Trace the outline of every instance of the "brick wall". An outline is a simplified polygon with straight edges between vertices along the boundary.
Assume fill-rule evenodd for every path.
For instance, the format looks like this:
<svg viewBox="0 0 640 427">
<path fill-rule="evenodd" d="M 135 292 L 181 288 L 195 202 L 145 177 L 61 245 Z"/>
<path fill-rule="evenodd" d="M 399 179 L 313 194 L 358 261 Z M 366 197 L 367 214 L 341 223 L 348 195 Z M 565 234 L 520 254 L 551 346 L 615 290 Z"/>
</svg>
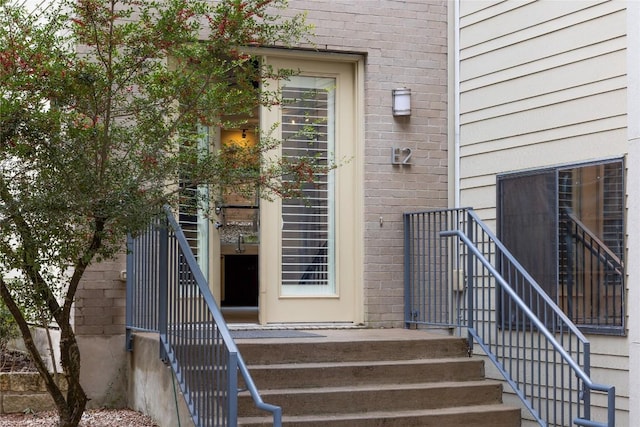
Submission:
<svg viewBox="0 0 640 427">
<path fill-rule="evenodd" d="M 125 317 L 126 285 L 120 274 L 126 269 L 126 258 L 124 254 L 115 259 L 92 264 L 86 272 L 79 287 L 74 307 L 73 321 L 82 360 L 80 377 L 81 383 L 89 399 L 88 408 L 108 407 L 112 408 L 125 407 L 127 400 L 127 366 L 128 354 L 125 349 Z"/>
<path fill-rule="evenodd" d="M 121 273 L 126 268 L 125 256 L 121 255 L 116 259 L 93 264 L 86 271 L 77 293 L 74 315 L 74 327 L 77 335 L 90 335 L 107 336 L 125 334 L 125 294 L 126 290 L 125 283 L 121 278 Z"/>
<path fill-rule="evenodd" d="M 365 320 L 371 326 L 401 326 L 403 317 L 403 239 L 402 212 L 418 209 L 446 207 L 447 203 L 447 1 L 409 0 L 291 0 L 289 9 L 283 13 L 308 12 L 308 21 L 315 25 L 314 46 L 306 46 L 324 51 L 358 53 L 364 57 L 364 124 L 365 128 L 364 177 L 364 300 Z M 93 265 L 84 278 L 76 303 L 75 325 L 78 335 L 115 335 L 124 333 L 125 284 L 119 278 L 120 271 L 124 270 L 124 256 L 117 260 Z M 394 118 L 391 113 L 391 90 L 399 87 L 411 88 L 412 94 L 412 113 L 410 117 Z M 395 147 L 412 149 L 412 165 L 403 167 L 391 164 L 391 149 Z"/>
<path fill-rule="evenodd" d="M 307 10 L 309 22 L 315 25 L 315 49 L 361 53 L 365 59 L 364 103 L 365 137 L 364 227 L 365 245 L 364 284 L 365 319 L 370 326 L 401 326 L 403 317 L 403 246 L 402 213 L 416 209 L 447 207 L 447 2 L 422 0 L 365 0 L 361 1 L 291 0 L 289 12 Z M 408 118 L 394 118 L 391 113 L 391 90 L 400 87 L 411 88 L 412 115 Z M 411 147 L 413 164 L 409 167 L 392 166 L 390 159 L 392 147 Z"/>
</svg>

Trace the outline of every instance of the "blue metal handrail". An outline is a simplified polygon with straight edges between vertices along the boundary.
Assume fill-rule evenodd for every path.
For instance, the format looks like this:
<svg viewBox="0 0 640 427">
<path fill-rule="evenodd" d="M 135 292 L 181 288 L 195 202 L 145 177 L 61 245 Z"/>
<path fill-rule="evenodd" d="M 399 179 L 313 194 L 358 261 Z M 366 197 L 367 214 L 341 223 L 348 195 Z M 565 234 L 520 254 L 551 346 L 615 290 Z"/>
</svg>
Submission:
<svg viewBox="0 0 640 427">
<path fill-rule="evenodd" d="M 555 337 L 509 285 L 495 268 L 484 258 L 482 254 L 467 237 L 465 234 L 459 231 L 445 231 L 440 233 L 442 237 L 449 236 L 457 236 L 469 249 L 475 258 L 479 260 L 504 291 L 509 295 L 526 317 L 533 325 L 539 333 L 542 333 L 554 349 L 584 383 L 586 387 L 590 390 L 602 391 L 607 393 L 609 399 L 615 399 L 615 388 L 613 387 L 594 383 L 581 367 L 558 342 Z M 527 402 L 526 397 L 515 382 L 511 379 L 511 375 L 505 371 L 502 365 L 488 352 L 488 346 L 484 344 L 484 340 L 473 326 L 469 325 L 468 330 L 475 340 L 480 344 L 484 351 L 488 353 L 489 357 L 503 374 L 514 390 L 528 406 L 530 410 L 535 411 L 531 405 Z M 611 427 L 615 426 L 615 413 L 613 411 L 607 424 L 595 423 L 579 418 L 574 419 L 574 423 L 581 425 L 603 426 L 607 425 Z"/>
<path fill-rule="evenodd" d="M 455 327 L 461 334 L 463 328 L 467 330 L 471 352 L 476 341 L 501 373 L 536 421 L 541 425 L 615 426 L 615 388 L 595 383 L 590 378 L 590 343 L 580 331 L 513 257 L 483 222 L 469 209 L 452 209 L 405 214 L 405 266 L 406 300 L 405 319 L 407 326 L 415 324 Z M 607 393 L 607 423 L 592 421 L 590 391 Z M 456 236 L 459 243 L 453 244 L 446 236 Z"/>
<path fill-rule="evenodd" d="M 165 210 L 166 216 L 150 226 L 146 232 L 129 240 L 127 260 L 127 305 L 126 309 L 127 341 L 130 349 L 131 335 L 134 331 L 147 331 L 159 333 L 161 345 L 159 356 L 172 367 L 194 422 L 198 427 L 221 426 L 236 426 L 238 418 L 238 377 L 239 373 L 257 408 L 272 413 L 274 427 L 280 427 L 282 423 L 281 407 L 264 403 L 237 347 L 185 237 L 168 206 Z"/>
</svg>

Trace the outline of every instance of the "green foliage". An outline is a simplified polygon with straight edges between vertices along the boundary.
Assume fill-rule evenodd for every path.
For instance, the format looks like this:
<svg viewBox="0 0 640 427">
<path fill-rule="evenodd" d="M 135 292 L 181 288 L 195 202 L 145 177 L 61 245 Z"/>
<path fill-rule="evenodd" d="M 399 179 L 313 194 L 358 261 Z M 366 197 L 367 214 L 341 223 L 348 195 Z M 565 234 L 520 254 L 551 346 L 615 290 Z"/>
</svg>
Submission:
<svg viewBox="0 0 640 427">
<path fill-rule="evenodd" d="M 100 256 L 109 256 L 118 248 L 124 233 L 140 229 L 163 203 L 174 201 L 176 190 L 166 185 L 181 173 L 199 185 L 233 181 L 252 181 L 277 190 L 278 167 L 268 176 L 257 174 L 254 168 L 238 170 L 227 156 L 177 148 L 197 145 L 196 125 L 223 126 L 233 117 L 249 117 L 257 106 L 277 103 L 277 94 L 256 86 L 266 78 L 282 79 L 287 73 L 276 74 L 240 49 L 244 46 L 293 41 L 305 27 L 299 17 L 283 22 L 265 13 L 264 4 L 284 6 L 278 2 L 223 1 L 212 7 L 207 2 L 178 0 L 151 2 L 81 0 L 51 12 L 44 25 L 28 19 L 5 3 L 6 17 L 1 35 L 3 58 L 0 70 L 0 145 L 3 168 L 2 187 L 33 225 L 38 221 L 37 247 L 47 248 L 46 258 L 72 260 L 82 257 L 87 234 L 101 238 Z M 90 54 L 66 50 L 70 46 L 79 46 Z M 2 235 L 20 235 L 14 230 L 3 230 Z M 262 143 L 258 155 L 270 148 Z M 198 42 L 209 32 L 207 43 Z"/>
<path fill-rule="evenodd" d="M 62 333 L 61 361 L 71 390 L 65 396 L 53 387 L 49 388 L 61 414 L 61 425 L 72 425 L 86 399 L 80 386 L 77 348 L 70 322 L 71 307 L 80 281 L 89 263 L 111 257 L 121 250 L 127 233 L 137 234 L 168 203 L 176 204 L 179 196 L 178 176 L 186 186 L 209 186 L 211 196 L 224 187 L 258 189 L 263 197 L 293 195 L 321 169 L 313 158 L 283 161 L 266 156 L 280 142 L 265 131 L 256 147 L 227 149 L 219 152 L 204 150 L 199 143 L 201 126 L 214 127 L 239 126 L 259 108 L 280 104 L 276 81 L 292 76 L 293 71 L 275 71 L 250 54 L 252 47 L 295 44 L 310 31 L 301 14 L 286 19 L 277 12 L 287 7 L 284 0 L 224 0 L 212 2 L 197 0 L 63 0 L 43 3 L 46 8 L 30 13 L 21 6 L 22 1 L 0 0 L 0 295 L 20 325 L 28 316 L 15 300 L 30 301 L 28 308 L 40 318 L 54 318 Z M 20 292 L 11 289 L 7 277 L 21 277 Z"/>
<path fill-rule="evenodd" d="M 16 322 L 4 303 L 0 302 L 0 353 L 4 353 L 7 349 L 7 346 L 10 340 L 16 338 L 20 335 Z"/>
<path fill-rule="evenodd" d="M 270 12 L 286 7 L 286 1 L 229 0 L 212 3 L 196 0 L 141 1 L 127 0 L 64 0 L 40 14 L 29 14 L 6 0 L 0 0 L 0 215 L 0 227 L 0 265 L 4 272 L 25 267 L 25 263 L 41 274 L 43 265 L 57 273 L 92 260 L 110 257 L 120 249 L 125 235 L 139 231 L 165 204 L 177 201 L 176 177 L 188 177 L 190 185 L 259 187 L 262 196 L 290 194 L 296 186 L 281 184 L 281 176 L 299 171 L 301 165 L 266 159 L 265 153 L 278 144 L 267 132 L 256 147 L 237 148 L 232 157 L 228 151 L 212 152 L 199 149 L 197 126 L 224 127 L 251 116 L 258 107 L 279 104 L 278 93 L 267 84 L 291 76 L 292 71 L 274 71 L 246 52 L 245 47 L 293 43 L 309 31 L 302 15 L 284 19 Z M 312 159 L 301 160 L 305 168 L 315 168 Z M 44 282 L 65 281 L 43 276 Z M 245 159 L 258 160 L 247 165 Z M 311 175 L 297 174 L 306 180 Z"/>
</svg>

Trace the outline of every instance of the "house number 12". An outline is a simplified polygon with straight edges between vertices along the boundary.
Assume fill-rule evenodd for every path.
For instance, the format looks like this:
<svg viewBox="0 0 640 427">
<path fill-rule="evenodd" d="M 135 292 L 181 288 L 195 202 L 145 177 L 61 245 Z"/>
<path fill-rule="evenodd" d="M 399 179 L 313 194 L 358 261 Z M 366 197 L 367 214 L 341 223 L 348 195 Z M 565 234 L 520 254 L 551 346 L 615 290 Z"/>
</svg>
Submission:
<svg viewBox="0 0 640 427">
<path fill-rule="evenodd" d="M 411 148 L 392 148 L 391 161 L 392 165 L 400 165 L 404 166 L 407 165 L 411 165 L 410 161 L 412 154 Z"/>
</svg>

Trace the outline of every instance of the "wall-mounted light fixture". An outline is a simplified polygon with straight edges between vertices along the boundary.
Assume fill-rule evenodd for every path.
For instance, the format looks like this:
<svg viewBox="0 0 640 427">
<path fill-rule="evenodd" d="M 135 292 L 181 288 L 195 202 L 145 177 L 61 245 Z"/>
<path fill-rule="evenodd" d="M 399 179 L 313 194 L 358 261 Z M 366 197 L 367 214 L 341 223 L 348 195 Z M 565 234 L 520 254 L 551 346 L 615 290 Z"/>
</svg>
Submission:
<svg viewBox="0 0 640 427">
<path fill-rule="evenodd" d="M 242 129 L 242 132 L 241 137 L 244 139 L 246 139 L 247 135 L 247 129 Z"/>
<path fill-rule="evenodd" d="M 405 88 L 398 88 L 392 90 L 393 105 L 392 106 L 393 116 L 411 116 L 411 89 Z"/>
</svg>

